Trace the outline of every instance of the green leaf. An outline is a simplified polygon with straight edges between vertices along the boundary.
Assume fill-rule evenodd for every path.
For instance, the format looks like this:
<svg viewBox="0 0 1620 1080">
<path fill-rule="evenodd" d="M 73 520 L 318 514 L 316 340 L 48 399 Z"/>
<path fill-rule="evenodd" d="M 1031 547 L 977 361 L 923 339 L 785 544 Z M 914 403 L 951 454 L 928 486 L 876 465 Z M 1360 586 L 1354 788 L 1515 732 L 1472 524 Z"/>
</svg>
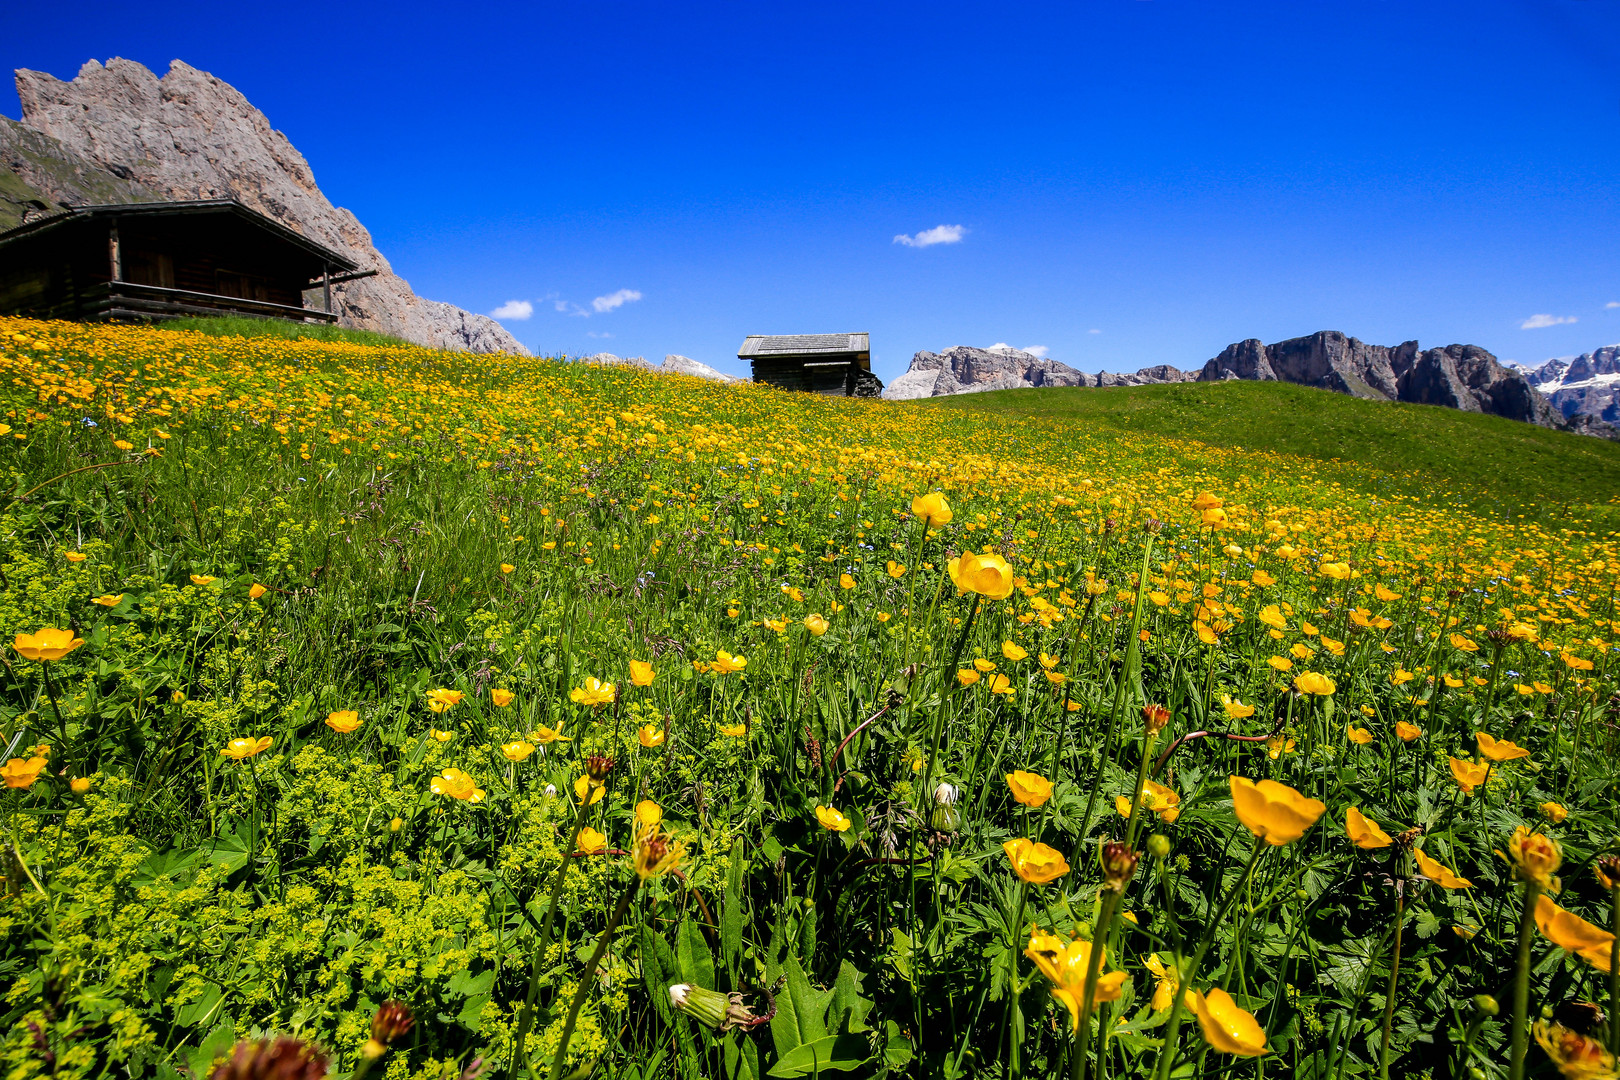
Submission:
<svg viewBox="0 0 1620 1080">
<path fill-rule="evenodd" d="M 860 996 L 860 982 L 864 976 L 847 960 L 842 962 L 838 976 L 834 983 L 827 1019 L 829 1028 L 835 1031 L 861 1032 L 869 1029 L 863 1020 L 873 1007 L 873 1002 Z"/>
<path fill-rule="evenodd" d="M 743 920 L 742 902 L 744 865 L 743 842 L 740 836 L 734 843 L 730 858 L 730 863 L 721 919 L 721 946 L 723 963 L 731 979 L 731 984 L 735 989 L 737 980 L 737 962 L 742 940 Z"/>
<path fill-rule="evenodd" d="M 779 1057 L 785 1057 L 787 1053 L 804 1044 L 824 1038 L 828 1035 L 825 1018 L 832 991 L 818 991 L 812 988 L 797 958 L 789 955 L 785 966 L 786 986 L 777 996 L 778 1013 L 770 1023 L 775 1048 Z"/>
<path fill-rule="evenodd" d="M 715 989 L 715 976 L 712 955 L 699 923 L 689 918 L 682 923 L 677 940 L 676 961 L 681 980 L 711 990 Z"/>
<path fill-rule="evenodd" d="M 767 1076 L 785 1078 L 812 1075 L 832 1071 L 852 1071 L 863 1065 L 871 1057 L 868 1041 L 864 1036 L 851 1034 L 826 1036 L 801 1044 L 785 1055 L 768 1071 Z"/>
<path fill-rule="evenodd" d="M 235 1042 L 234 1024 L 227 1020 L 217 1025 L 202 1041 L 195 1053 L 189 1055 L 190 1074 L 195 1077 L 205 1077 L 209 1075 L 216 1060 L 225 1056 Z"/>
<path fill-rule="evenodd" d="M 671 1023 L 674 1015 L 670 1002 L 668 987 L 677 980 L 674 975 L 675 963 L 671 951 L 662 936 L 656 933 L 649 924 L 643 924 L 639 951 L 642 971 L 648 993 L 661 1019 L 666 1023 Z"/>
</svg>

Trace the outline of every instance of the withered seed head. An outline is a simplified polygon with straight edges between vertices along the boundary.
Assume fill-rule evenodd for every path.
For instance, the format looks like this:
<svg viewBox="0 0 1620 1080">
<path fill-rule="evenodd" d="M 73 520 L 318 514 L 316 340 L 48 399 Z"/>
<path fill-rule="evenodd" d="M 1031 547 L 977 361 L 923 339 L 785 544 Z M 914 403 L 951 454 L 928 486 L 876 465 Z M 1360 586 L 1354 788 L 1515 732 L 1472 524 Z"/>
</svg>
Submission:
<svg viewBox="0 0 1620 1080">
<path fill-rule="evenodd" d="M 1117 892 L 1122 891 L 1134 873 L 1139 860 L 1139 855 L 1125 844 L 1107 840 L 1101 847 L 1101 861 L 1105 879 L 1105 888 Z"/>
<path fill-rule="evenodd" d="M 209 1073 L 209 1080 L 322 1080 L 329 1068 L 325 1054 L 314 1044 L 289 1036 L 284 1036 L 271 1040 L 239 1041 L 230 1055 Z"/>
<path fill-rule="evenodd" d="M 593 754 L 588 757 L 586 763 L 586 770 L 589 777 L 597 783 L 602 783 L 608 778 L 615 765 L 614 759 L 603 755 Z"/>
</svg>

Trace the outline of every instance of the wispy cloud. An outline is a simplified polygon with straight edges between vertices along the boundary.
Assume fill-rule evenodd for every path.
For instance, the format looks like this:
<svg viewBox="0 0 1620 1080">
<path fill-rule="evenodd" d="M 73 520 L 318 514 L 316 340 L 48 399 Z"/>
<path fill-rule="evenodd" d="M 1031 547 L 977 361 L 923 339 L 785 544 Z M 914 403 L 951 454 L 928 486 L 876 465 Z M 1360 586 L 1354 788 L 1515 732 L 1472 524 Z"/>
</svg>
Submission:
<svg viewBox="0 0 1620 1080">
<path fill-rule="evenodd" d="M 940 244 L 952 244 L 960 242 L 968 231 L 964 225 L 946 225 L 942 224 L 930 229 L 921 231 L 913 236 L 903 234 L 894 236 L 893 242 L 911 247 L 923 248 Z"/>
<path fill-rule="evenodd" d="M 1613 309 L 1620 308 L 1620 301 L 1611 301 L 1605 304 L 1605 309 Z"/>
<path fill-rule="evenodd" d="M 1044 345 L 1025 346 L 1021 351 L 1030 354 L 1039 358 L 1045 358 L 1049 352 L 1049 347 Z"/>
<path fill-rule="evenodd" d="M 609 339 L 615 336 L 610 332 L 599 332 L 592 331 L 587 333 L 587 337 L 595 339 Z"/>
<path fill-rule="evenodd" d="M 528 320 L 533 313 L 533 304 L 525 300 L 509 300 L 490 313 L 490 317 L 500 320 Z"/>
<path fill-rule="evenodd" d="M 596 313 L 605 313 L 618 308 L 627 303 L 638 301 L 642 298 L 642 293 L 631 289 L 621 288 L 615 292 L 605 296 L 596 297 L 592 302 L 592 307 Z"/>
<path fill-rule="evenodd" d="M 1092 328 L 1088 330 L 1088 334 L 1100 334 L 1103 332 L 1097 328 Z"/>
<path fill-rule="evenodd" d="M 1521 323 L 1521 329 L 1529 329 L 1544 328 L 1564 324 L 1572 324 L 1578 321 L 1577 317 L 1571 316 L 1556 316 L 1549 314 L 1534 314 Z"/>
</svg>

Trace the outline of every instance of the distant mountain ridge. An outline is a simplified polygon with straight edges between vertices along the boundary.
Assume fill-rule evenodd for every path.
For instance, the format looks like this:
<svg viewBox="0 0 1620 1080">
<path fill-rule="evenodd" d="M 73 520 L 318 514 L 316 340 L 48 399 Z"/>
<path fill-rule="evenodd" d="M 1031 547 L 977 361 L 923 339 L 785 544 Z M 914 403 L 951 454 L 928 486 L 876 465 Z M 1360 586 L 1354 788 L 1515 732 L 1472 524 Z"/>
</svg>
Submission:
<svg viewBox="0 0 1620 1080">
<path fill-rule="evenodd" d="M 1539 366 L 1517 365 L 1528 381 L 1557 408 L 1566 421 L 1577 422 L 1584 419 L 1620 426 L 1620 345 L 1609 345 L 1572 358 L 1555 358 Z"/>
<path fill-rule="evenodd" d="M 1062 363 L 1006 346 L 987 348 L 955 346 L 938 353 L 920 351 L 915 354 L 906 372 L 891 381 L 881 396 L 889 400 L 904 400 L 1008 389 L 1043 387 L 1104 387 L 1190 381 L 1195 376 L 1166 364 L 1145 368 L 1133 374 L 1085 373 Z"/>
</svg>

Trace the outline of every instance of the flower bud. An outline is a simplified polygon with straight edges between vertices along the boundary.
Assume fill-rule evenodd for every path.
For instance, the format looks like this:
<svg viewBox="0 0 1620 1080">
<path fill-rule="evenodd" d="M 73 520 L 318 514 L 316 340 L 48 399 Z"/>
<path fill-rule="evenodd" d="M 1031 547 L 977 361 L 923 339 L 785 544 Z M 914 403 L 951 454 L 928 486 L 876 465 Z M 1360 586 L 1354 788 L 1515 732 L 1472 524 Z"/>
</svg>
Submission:
<svg viewBox="0 0 1620 1080">
<path fill-rule="evenodd" d="M 76 794 L 85 794 L 91 789 L 91 780 L 87 777 L 77 777 L 71 780 L 70 785 L 71 790 Z"/>
<path fill-rule="evenodd" d="M 1101 845 L 1101 861 L 1105 879 L 1105 888 L 1117 892 L 1122 891 L 1134 873 L 1139 860 L 1139 855 L 1125 844 L 1109 841 Z"/>
<path fill-rule="evenodd" d="M 1165 727 L 1170 718 L 1169 710 L 1161 704 L 1149 704 L 1142 707 L 1141 711 L 1148 735 L 1156 736 Z"/>
<path fill-rule="evenodd" d="M 289 1036 L 283 1036 L 273 1040 L 241 1041 L 235 1044 L 230 1054 L 209 1073 L 209 1080 L 322 1080 L 328 1069 L 328 1062 L 324 1053 L 314 1044 Z"/>
<path fill-rule="evenodd" d="M 390 833 L 398 833 L 404 827 L 404 822 L 402 818 L 396 816 L 389 822 L 388 826 Z"/>
<path fill-rule="evenodd" d="M 547 784 L 544 790 L 545 797 L 549 799 L 557 797 L 557 788 L 552 784 Z"/>
<path fill-rule="evenodd" d="M 1167 857 L 1170 851 L 1170 842 L 1167 837 L 1162 834 L 1155 833 L 1149 836 L 1146 842 L 1147 851 L 1156 858 L 1161 860 Z"/>
<path fill-rule="evenodd" d="M 942 833 L 953 833 L 959 828 L 961 820 L 961 813 L 953 806 L 943 803 L 935 806 L 930 816 L 931 827 L 936 831 Z"/>
<path fill-rule="evenodd" d="M 591 780 L 599 784 L 604 782 L 613 770 L 615 763 L 613 758 L 602 755 L 593 754 L 588 757 L 586 763 L 586 771 Z"/>
<path fill-rule="evenodd" d="M 691 984 L 681 983 L 668 987 L 672 1006 L 694 1019 L 720 1031 L 725 1031 L 738 1026 L 752 1026 L 758 1021 L 751 1010 L 743 1004 L 743 994 L 733 993 L 728 995 Z"/>
<path fill-rule="evenodd" d="M 395 999 L 391 999 L 380 1005 L 373 1017 L 370 1031 L 372 1040 L 379 1042 L 386 1048 L 408 1034 L 414 1025 L 414 1017 L 408 1005 Z"/>
<path fill-rule="evenodd" d="M 1499 1004 L 1495 998 L 1487 994 L 1475 995 L 1473 1001 L 1475 1008 L 1482 1014 L 1488 1016 L 1496 1016 L 1499 1012 Z"/>
<path fill-rule="evenodd" d="M 935 789 L 933 795 L 935 802 L 941 806 L 953 806 L 957 801 L 960 795 L 959 789 L 947 782 L 942 781 Z"/>
<path fill-rule="evenodd" d="M 1608 855 L 1602 857 L 1597 860 L 1594 870 L 1603 888 L 1610 891 L 1620 889 L 1620 856 Z"/>
</svg>

